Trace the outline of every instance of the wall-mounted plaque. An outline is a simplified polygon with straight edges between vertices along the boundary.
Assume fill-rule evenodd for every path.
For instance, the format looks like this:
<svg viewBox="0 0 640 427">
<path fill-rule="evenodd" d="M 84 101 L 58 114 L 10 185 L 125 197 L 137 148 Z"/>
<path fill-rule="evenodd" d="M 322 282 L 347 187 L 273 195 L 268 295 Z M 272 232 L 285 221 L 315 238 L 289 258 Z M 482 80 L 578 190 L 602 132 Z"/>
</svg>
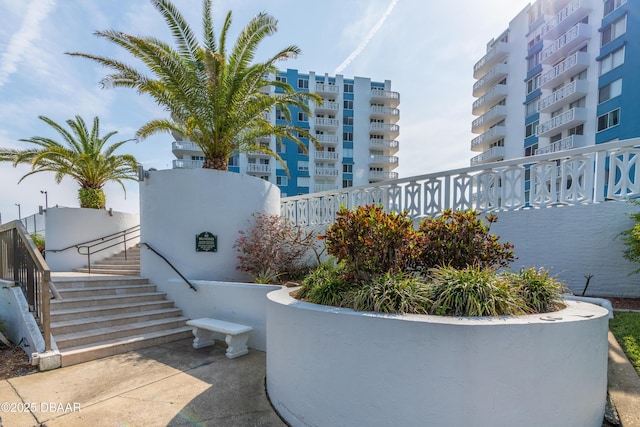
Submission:
<svg viewBox="0 0 640 427">
<path fill-rule="evenodd" d="M 202 232 L 196 236 L 196 252 L 217 252 L 217 236 L 209 232 Z"/>
</svg>

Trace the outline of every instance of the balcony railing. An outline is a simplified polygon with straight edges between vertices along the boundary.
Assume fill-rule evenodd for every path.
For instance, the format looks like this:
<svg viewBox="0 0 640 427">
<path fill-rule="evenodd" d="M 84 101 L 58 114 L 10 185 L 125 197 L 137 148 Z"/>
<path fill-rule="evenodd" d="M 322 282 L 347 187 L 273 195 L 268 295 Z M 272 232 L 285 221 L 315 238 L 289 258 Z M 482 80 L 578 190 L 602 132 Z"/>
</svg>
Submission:
<svg viewBox="0 0 640 427">
<path fill-rule="evenodd" d="M 586 80 L 575 80 L 567 84 L 550 95 L 537 102 L 537 111 L 542 112 L 553 109 L 553 110 L 558 109 L 560 104 L 566 104 L 574 101 L 587 94 L 588 90 L 588 84 Z"/>
<path fill-rule="evenodd" d="M 339 135 L 321 134 L 320 135 L 316 135 L 316 138 L 321 144 L 334 145 L 338 144 L 340 141 Z"/>
<path fill-rule="evenodd" d="M 314 155 L 314 158 L 320 160 L 331 160 L 335 161 L 339 160 L 339 153 L 337 152 L 320 151 L 316 151 Z"/>
<path fill-rule="evenodd" d="M 548 136 L 554 132 L 558 132 L 565 129 L 576 125 L 580 122 L 586 121 L 587 114 L 585 108 L 577 107 L 564 112 L 549 120 L 540 124 L 537 128 L 536 132 L 536 136 Z"/>
<path fill-rule="evenodd" d="M 551 64 L 560 59 L 562 55 L 579 46 L 579 44 L 591 37 L 591 33 L 590 26 L 587 24 L 579 23 L 557 38 L 551 45 L 544 49 L 539 54 L 539 62 L 545 64 Z"/>
<path fill-rule="evenodd" d="M 506 42 L 498 41 L 490 48 L 483 58 L 480 59 L 474 66 L 474 78 L 479 78 L 492 66 L 499 62 L 501 62 L 505 59 L 508 54 L 508 46 Z"/>
<path fill-rule="evenodd" d="M 397 165 L 399 161 L 397 156 L 372 155 L 370 157 L 369 164 L 382 164 Z"/>
<path fill-rule="evenodd" d="M 500 63 L 495 66 L 483 77 L 474 84 L 473 89 L 473 96 L 480 97 L 486 93 L 490 88 L 501 80 L 507 75 L 508 71 L 507 64 Z"/>
<path fill-rule="evenodd" d="M 474 102 L 472 108 L 472 113 L 475 115 L 480 115 L 484 113 L 499 101 L 507 96 L 507 86 L 503 84 L 496 85 L 483 95 Z"/>
<path fill-rule="evenodd" d="M 317 176 L 333 177 L 337 177 L 339 174 L 339 170 L 335 168 L 328 168 L 323 167 L 319 168 L 315 168 L 314 173 Z"/>
<path fill-rule="evenodd" d="M 505 153 L 505 147 L 501 146 L 497 146 L 489 149 L 478 155 L 473 157 L 470 162 L 471 166 L 497 161 L 504 159 Z"/>
<path fill-rule="evenodd" d="M 549 38 L 557 35 L 568 29 L 570 25 L 578 19 L 582 18 L 587 11 L 590 10 L 585 4 L 584 0 L 574 0 L 562 9 L 548 22 L 542 25 L 541 30 L 541 35 L 545 38 Z"/>
<path fill-rule="evenodd" d="M 587 53 L 578 51 L 571 55 L 548 71 L 540 76 L 538 82 L 538 86 L 543 89 L 553 87 L 559 82 L 566 79 L 569 75 L 574 75 L 588 68 L 589 62 L 589 58 Z"/>
<path fill-rule="evenodd" d="M 200 147 L 194 143 L 193 142 L 185 141 L 174 141 L 172 144 L 172 151 L 174 152 L 178 151 L 198 153 L 202 153 L 202 151 Z"/>
<path fill-rule="evenodd" d="M 581 145 L 578 141 L 585 139 L 583 135 L 571 135 L 567 137 L 555 142 L 551 143 L 549 146 L 541 148 L 535 150 L 535 155 L 553 153 L 570 149 Z"/>
<path fill-rule="evenodd" d="M 471 151 L 483 151 L 490 144 L 497 141 L 502 138 L 506 137 L 506 126 L 494 126 L 484 133 L 475 138 L 471 142 Z"/>
<path fill-rule="evenodd" d="M 636 138 L 539 155 L 435 173 L 398 179 L 362 186 L 346 188 L 335 191 L 283 198 L 281 202 L 281 214 L 300 226 L 312 226 L 332 223 L 341 205 L 350 208 L 370 204 L 381 204 L 386 211 L 407 211 L 412 219 L 437 215 L 445 209 L 463 210 L 472 208 L 485 212 L 545 207 L 559 203 L 573 205 L 599 203 L 609 200 L 625 200 L 640 197 L 640 138 Z M 379 174 L 393 174 L 388 172 L 377 172 L 371 171 L 370 180 Z"/>
<path fill-rule="evenodd" d="M 390 150 L 394 152 L 397 152 L 400 143 L 396 140 L 382 139 L 377 139 L 371 138 L 369 144 L 371 148 L 386 149 Z"/>
<path fill-rule="evenodd" d="M 373 116 L 399 117 L 399 109 L 390 107 L 375 106 L 371 106 L 370 109 L 370 114 Z"/>
<path fill-rule="evenodd" d="M 393 91 L 389 91 L 382 89 L 371 89 L 371 95 L 372 99 L 376 100 L 391 101 L 392 106 L 395 107 L 399 104 L 400 100 L 400 93 Z"/>
<path fill-rule="evenodd" d="M 383 132 L 395 133 L 399 133 L 399 126 L 395 124 L 380 123 L 374 122 L 370 124 L 370 130 L 372 131 Z"/>
<path fill-rule="evenodd" d="M 334 184 L 316 184 L 315 183 L 314 188 L 316 192 L 320 192 L 336 190 L 340 188 L 338 185 Z"/>
<path fill-rule="evenodd" d="M 476 119 L 472 123 L 472 133 L 481 134 L 485 132 L 504 118 L 506 117 L 507 113 L 507 107 L 504 105 L 497 105 L 492 107 L 489 111 Z"/>
<path fill-rule="evenodd" d="M 336 111 L 340 109 L 340 105 L 338 102 L 325 100 L 322 104 L 316 106 L 315 109 L 318 110 L 325 110 Z"/>
<path fill-rule="evenodd" d="M 339 126 L 339 120 L 334 118 L 328 118 L 319 117 L 315 118 L 315 123 L 316 127 L 327 127 L 334 128 Z"/>
<path fill-rule="evenodd" d="M 189 160 L 175 159 L 177 160 L 173 160 L 172 165 L 174 169 L 181 169 L 179 168 L 191 169 L 202 168 L 205 161 L 201 160 Z"/>
<path fill-rule="evenodd" d="M 316 83 L 315 87 L 315 91 L 318 93 L 324 93 L 335 94 L 339 93 L 339 89 L 340 90 L 338 86 L 334 84 L 330 84 Z"/>
<path fill-rule="evenodd" d="M 248 163 L 247 166 L 246 172 L 249 173 L 270 173 L 271 171 L 271 165 L 267 164 L 252 163 Z"/>
<path fill-rule="evenodd" d="M 379 180 L 383 181 L 390 180 L 394 180 L 398 178 L 398 173 L 396 172 L 378 171 L 369 171 L 369 176 L 370 180 Z"/>
</svg>

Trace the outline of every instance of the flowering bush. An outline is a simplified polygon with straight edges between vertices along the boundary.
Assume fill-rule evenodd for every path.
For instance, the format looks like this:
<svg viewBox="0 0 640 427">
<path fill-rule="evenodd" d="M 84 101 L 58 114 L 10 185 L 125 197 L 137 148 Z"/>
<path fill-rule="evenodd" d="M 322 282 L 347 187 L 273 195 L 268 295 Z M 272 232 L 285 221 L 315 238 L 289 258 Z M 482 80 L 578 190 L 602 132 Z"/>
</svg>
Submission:
<svg viewBox="0 0 640 427">
<path fill-rule="evenodd" d="M 279 215 L 274 215 L 258 212 L 253 215 L 255 224 L 247 231 L 239 231 L 240 236 L 236 241 L 233 248 L 240 252 L 238 269 L 247 272 L 258 283 L 271 283 L 285 279 L 289 279 L 303 268 L 305 262 L 309 257 L 311 253 L 315 253 L 315 259 L 320 258 L 316 246 L 317 237 L 313 234 L 295 226 L 289 221 Z"/>
</svg>

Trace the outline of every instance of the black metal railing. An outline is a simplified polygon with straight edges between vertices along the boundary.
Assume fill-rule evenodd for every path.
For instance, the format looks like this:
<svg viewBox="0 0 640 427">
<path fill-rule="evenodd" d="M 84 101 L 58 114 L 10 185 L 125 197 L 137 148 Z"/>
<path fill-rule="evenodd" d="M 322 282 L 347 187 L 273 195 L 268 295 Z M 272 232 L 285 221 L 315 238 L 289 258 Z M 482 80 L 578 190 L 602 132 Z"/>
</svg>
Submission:
<svg viewBox="0 0 640 427">
<path fill-rule="evenodd" d="M 95 254 L 114 247 L 122 245 L 123 247 L 125 259 L 127 259 L 127 251 L 128 247 L 127 243 L 140 237 L 140 224 L 127 229 L 114 233 L 87 241 L 71 245 L 61 249 L 46 249 L 47 252 L 60 252 L 75 248 L 79 254 L 87 257 L 87 266 L 89 274 L 91 273 L 91 256 Z"/>
<path fill-rule="evenodd" d="M 51 274 L 43 256 L 32 241 L 23 224 L 19 221 L 13 221 L 0 226 L 0 278 L 13 282 L 21 288 L 26 298 L 30 310 L 42 329 L 45 345 L 45 351 L 51 350 L 50 322 L 50 302 Z"/>
<path fill-rule="evenodd" d="M 192 290 L 197 291 L 197 289 L 179 270 L 164 256 L 147 243 L 143 242 L 139 243 L 145 246 L 150 250 L 161 258 L 185 281 Z"/>
</svg>

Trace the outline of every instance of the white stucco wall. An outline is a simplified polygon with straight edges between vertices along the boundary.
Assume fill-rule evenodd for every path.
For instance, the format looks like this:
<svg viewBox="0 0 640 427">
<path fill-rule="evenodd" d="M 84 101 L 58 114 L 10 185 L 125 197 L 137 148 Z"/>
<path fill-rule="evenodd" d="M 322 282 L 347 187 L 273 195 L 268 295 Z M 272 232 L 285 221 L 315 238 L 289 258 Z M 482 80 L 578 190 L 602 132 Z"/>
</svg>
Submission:
<svg viewBox="0 0 640 427">
<path fill-rule="evenodd" d="M 46 235 L 46 261 L 51 271 L 56 272 L 67 271 L 84 266 L 87 262 L 87 255 L 80 255 L 74 247 L 61 252 L 54 252 L 54 250 L 63 249 L 76 244 L 82 243 L 122 231 L 140 224 L 140 215 L 121 212 L 112 212 L 111 214 L 106 210 L 78 208 L 48 208 L 45 213 Z M 98 261 L 121 251 L 125 248 L 123 243 L 92 255 L 91 262 Z M 127 242 L 129 248 L 138 242 L 137 238 Z"/>
<path fill-rule="evenodd" d="M 276 186 L 266 181 L 246 175 L 221 171 L 202 169 L 171 169 L 173 170 L 150 171 L 149 176 L 140 186 L 141 242 L 147 243 L 164 256 L 185 276 L 190 279 L 225 281 L 249 281 L 250 277 L 236 269 L 238 253 L 232 247 L 239 236 L 239 230 L 245 230 L 250 227 L 253 213 L 259 211 L 279 215 L 280 190 Z M 141 250 L 141 275 L 150 279 L 152 283 L 162 287 L 169 279 L 178 277 L 161 258 L 148 250 Z M 196 235 L 203 232 L 210 232 L 217 236 L 217 252 L 196 252 Z"/>
<path fill-rule="evenodd" d="M 19 344 L 23 348 L 31 360 L 32 353 L 43 352 L 45 347 L 44 340 L 37 324 L 33 316 L 29 311 L 28 305 L 20 287 L 16 286 L 11 282 L 0 279 L 0 319 L 4 322 L 7 329 L 8 338 L 15 344 Z"/>
<path fill-rule="evenodd" d="M 270 293 L 267 311 L 267 389 L 274 407 L 293 426 L 520 426 L 585 426 L 600 427 L 604 411 L 607 383 L 607 310 L 591 304 L 570 301 L 567 309 L 552 314 L 506 318 L 453 318 L 437 316 L 390 316 L 309 304 L 292 299 L 289 295 L 290 288 Z"/>
<path fill-rule="evenodd" d="M 566 283 L 575 294 L 581 294 L 586 282 L 585 275 L 592 275 L 586 295 L 599 296 L 640 296 L 640 274 L 629 275 L 640 266 L 630 262 L 623 258 L 624 245 L 619 233 L 630 228 L 635 224 L 628 214 L 640 210 L 637 206 L 626 202 L 615 202 L 611 201 L 597 204 L 569 206 L 559 206 L 541 209 L 527 209 L 516 211 L 497 212 L 498 222 L 491 225 L 491 232 L 500 236 L 502 241 L 508 241 L 515 245 L 515 253 L 518 258 L 512 265 L 512 269 L 531 266 L 547 268 L 554 275 Z"/>
<path fill-rule="evenodd" d="M 266 351 L 266 318 L 267 294 L 282 287 L 280 286 L 245 283 L 216 282 L 196 280 L 191 281 L 198 291 L 192 291 L 181 279 L 172 280 L 160 289 L 169 294 L 168 297 L 175 302 L 176 306 L 182 309 L 183 315 L 191 319 L 204 318 L 213 318 L 242 324 L 254 327 L 249 337 L 248 346 L 257 350 Z M 218 339 L 224 340 L 224 335 L 219 335 Z"/>
</svg>

